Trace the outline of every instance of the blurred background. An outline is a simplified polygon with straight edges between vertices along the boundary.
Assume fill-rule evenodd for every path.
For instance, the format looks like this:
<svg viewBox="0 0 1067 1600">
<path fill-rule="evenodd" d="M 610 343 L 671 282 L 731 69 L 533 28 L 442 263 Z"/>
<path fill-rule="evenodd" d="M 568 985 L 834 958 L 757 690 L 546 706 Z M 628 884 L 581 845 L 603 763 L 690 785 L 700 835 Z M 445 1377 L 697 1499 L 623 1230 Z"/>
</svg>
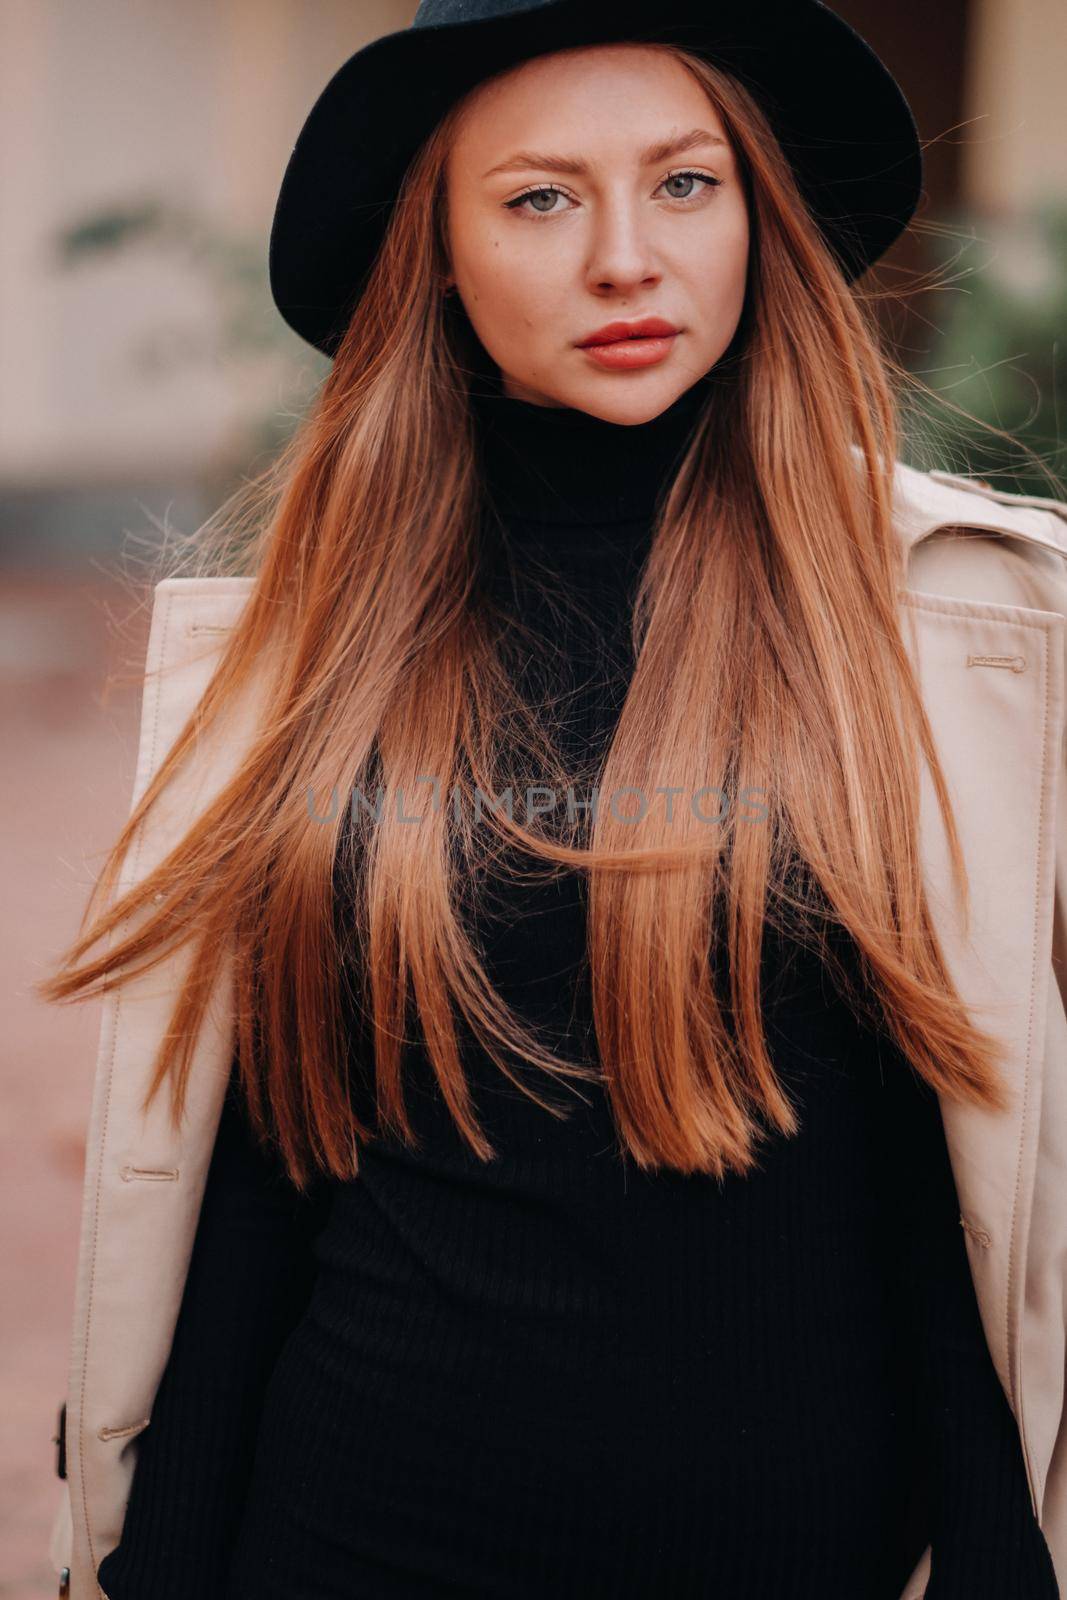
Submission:
<svg viewBox="0 0 1067 1600">
<path fill-rule="evenodd" d="M 139 586 L 164 528 L 190 533 L 295 425 L 326 364 L 283 326 L 266 289 L 266 240 L 277 187 L 301 120 L 330 73 L 362 43 L 410 22 L 415 5 L 389 0 L 39 0 L 5 0 L 0 9 L 0 744 L 3 748 L 5 918 L 0 933 L 8 991 L 0 1059 L 0 1141 L 6 1192 L 0 1291 L 6 1320 L 0 1415 L 0 1598 L 38 1600 L 56 1591 L 45 1550 L 58 1494 L 51 1437 L 65 1389 L 84 1147 L 98 1024 L 94 1006 L 46 1007 L 29 993 L 75 932 L 93 877 L 128 808 L 148 600 Z M 1021 438 L 1061 473 L 1067 379 L 1061 343 L 1067 328 L 1067 7 L 1057 0 L 836 0 L 835 8 L 867 37 L 904 84 L 926 143 L 927 191 L 919 228 L 887 257 L 880 280 L 894 289 L 913 273 L 950 266 L 949 284 L 885 313 L 905 363 L 964 410 Z M 995 474 L 1005 487 L 1048 494 L 1047 483 L 1017 451 L 963 427 L 943 465 Z M 921 460 L 925 425 L 917 414 L 907 450 Z"/>
</svg>

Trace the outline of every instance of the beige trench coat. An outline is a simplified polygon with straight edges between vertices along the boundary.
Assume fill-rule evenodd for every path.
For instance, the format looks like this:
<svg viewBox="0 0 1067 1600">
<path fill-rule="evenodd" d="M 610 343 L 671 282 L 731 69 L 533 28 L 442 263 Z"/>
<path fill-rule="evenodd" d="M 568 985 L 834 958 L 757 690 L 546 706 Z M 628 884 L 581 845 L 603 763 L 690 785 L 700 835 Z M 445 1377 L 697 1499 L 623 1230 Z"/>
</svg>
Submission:
<svg viewBox="0 0 1067 1600">
<path fill-rule="evenodd" d="M 977 1020 L 1001 1039 L 1013 1103 L 1001 1114 L 945 1103 L 942 1108 L 971 1268 L 991 1356 L 1019 1428 L 1031 1495 L 1067 1597 L 1067 1427 L 1065 1417 L 1067 1258 L 1067 784 L 1064 780 L 1067 504 L 998 493 L 972 480 L 898 465 L 896 477 L 897 522 L 909 559 L 900 610 L 954 805 L 970 879 L 973 923 L 969 940 L 958 925 L 944 832 L 927 772 L 923 776 L 921 850 L 931 906 L 954 979 Z M 187 951 L 106 998 L 89 1123 L 64 1434 L 66 1472 L 49 1548 L 61 1588 L 74 1600 L 99 1600 L 96 1567 L 119 1540 L 141 1432 L 147 1428 L 176 1322 L 231 1059 L 230 976 L 225 970 L 195 1054 L 184 1126 L 172 1129 L 165 1092 L 144 1117 L 138 1109 Z M 155 589 L 134 796 L 141 794 L 208 682 L 218 648 L 251 590 L 251 578 L 165 579 Z M 257 713 L 250 699 L 222 735 L 206 741 L 132 851 L 123 882 L 133 882 L 159 861 L 236 766 Z M 900 1599 L 920 1600 L 929 1572 L 928 1549 Z"/>
</svg>

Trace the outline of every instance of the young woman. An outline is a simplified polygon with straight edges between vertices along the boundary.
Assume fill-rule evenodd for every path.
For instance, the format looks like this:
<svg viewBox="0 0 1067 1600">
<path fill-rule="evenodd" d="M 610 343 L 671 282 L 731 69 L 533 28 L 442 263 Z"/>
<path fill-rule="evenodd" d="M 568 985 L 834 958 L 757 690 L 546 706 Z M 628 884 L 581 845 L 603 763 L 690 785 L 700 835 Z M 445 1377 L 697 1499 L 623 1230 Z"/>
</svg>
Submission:
<svg viewBox="0 0 1067 1600">
<path fill-rule="evenodd" d="M 183 729 L 147 708 L 138 801 L 102 881 L 103 898 L 153 806 L 168 819 L 51 984 L 55 996 L 168 978 L 170 1010 L 145 1103 L 170 1079 L 176 1142 L 121 1122 L 122 1064 L 152 1033 L 114 1030 L 95 1128 L 115 1207 L 178 1208 L 104 1271 L 110 1199 L 87 1207 L 73 1381 L 73 1600 L 431 1596 L 1044 1600 L 1059 1593 L 1017 1422 L 982 1324 L 940 1105 L 996 1121 L 1013 1102 L 995 1050 L 954 987 L 927 894 L 919 831 L 921 756 L 965 868 L 897 601 L 903 574 L 895 369 L 852 282 L 909 221 L 919 189 L 918 142 L 900 91 L 860 39 L 821 6 L 763 7 L 716 29 L 682 5 L 650 25 L 625 8 L 565 0 L 527 10 L 424 0 L 415 26 L 354 56 L 311 112 L 286 176 L 271 242 L 273 291 L 290 323 L 335 359 L 321 394 L 251 517 L 224 518 L 199 571 L 235 573 L 247 590 L 218 657 Z M 158 1285 L 174 1307 L 145 1414 L 116 1415 L 119 1358 L 100 1332 Z M 212 1098 L 196 1050 L 225 970 L 232 1075 Z M 221 728 L 215 792 L 179 786 Z M 124 1453 L 128 1503 L 115 1506 L 92 1464 Z M 136 1310 L 122 1324 L 123 1361 L 143 1358 Z M 170 599 L 152 636 L 167 651 Z M 248 738 L 225 733 L 240 703 Z"/>
</svg>

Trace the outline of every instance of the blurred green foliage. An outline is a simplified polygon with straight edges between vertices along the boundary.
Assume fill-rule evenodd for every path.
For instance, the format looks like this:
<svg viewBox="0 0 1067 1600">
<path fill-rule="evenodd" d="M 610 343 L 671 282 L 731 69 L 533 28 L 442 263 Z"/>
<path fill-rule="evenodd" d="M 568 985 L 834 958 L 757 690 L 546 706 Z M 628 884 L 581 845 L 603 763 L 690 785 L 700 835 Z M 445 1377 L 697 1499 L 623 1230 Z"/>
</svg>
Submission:
<svg viewBox="0 0 1067 1600">
<path fill-rule="evenodd" d="M 232 464 L 234 471 L 244 471 L 251 459 L 275 454 L 299 423 L 304 405 L 327 371 L 329 362 L 292 332 L 274 307 L 269 288 L 266 240 L 261 236 L 225 227 L 200 212 L 150 198 L 94 211 L 57 230 L 53 244 L 57 269 L 67 271 L 137 249 L 155 249 L 184 266 L 194 283 L 201 285 L 208 315 L 164 318 L 130 350 L 133 364 L 147 378 L 157 379 L 184 364 L 204 364 L 241 369 L 257 365 L 274 374 L 274 382 L 264 385 L 264 392 L 283 397 L 285 402 L 251 417 L 239 448 L 245 458 Z"/>
<path fill-rule="evenodd" d="M 909 453 L 918 465 L 941 464 L 987 477 L 1008 491 L 1039 495 L 1057 492 L 1026 452 L 1033 451 L 1056 475 L 1067 475 L 1067 449 L 1062 432 L 1067 413 L 1067 369 L 1063 341 L 1067 328 L 1067 204 L 1051 202 L 1020 216 L 1002 220 L 955 214 L 929 247 L 939 279 L 945 283 L 927 314 L 936 325 L 930 352 L 913 368 L 932 389 L 981 423 L 1005 430 L 1013 439 L 1000 439 L 963 417 L 945 420 L 943 411 L 932 403 L 917 407 L 907 424 Z"/>
</svg>

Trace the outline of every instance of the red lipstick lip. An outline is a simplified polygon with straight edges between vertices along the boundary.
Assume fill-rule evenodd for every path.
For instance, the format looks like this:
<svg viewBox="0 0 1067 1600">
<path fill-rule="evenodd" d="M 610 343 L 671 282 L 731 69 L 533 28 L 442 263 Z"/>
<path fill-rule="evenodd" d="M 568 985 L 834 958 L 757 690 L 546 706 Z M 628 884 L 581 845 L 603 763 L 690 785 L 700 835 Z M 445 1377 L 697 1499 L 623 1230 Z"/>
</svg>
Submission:
<svg viewBox="0 0 1067 1600">
<path fill-rule="evenodd" d="M 660 317 L 650 316 L 630 322 L 620 321 L 611 322 L 585 338 L 578 343 L 580 348 L 638 338 L 666 337 L 675 335 L 679 330 L 671 323 Z"/>
</svg>

